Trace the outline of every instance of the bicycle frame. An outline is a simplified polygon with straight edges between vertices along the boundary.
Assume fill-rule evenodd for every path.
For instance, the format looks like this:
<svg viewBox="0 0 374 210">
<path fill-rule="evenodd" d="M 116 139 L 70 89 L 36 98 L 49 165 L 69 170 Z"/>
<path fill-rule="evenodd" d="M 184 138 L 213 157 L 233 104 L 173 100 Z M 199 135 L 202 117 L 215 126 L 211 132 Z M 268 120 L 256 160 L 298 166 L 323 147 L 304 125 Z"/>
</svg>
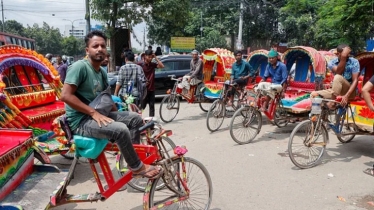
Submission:
<svg viewBox="0 0 374 210">
<path fill-rule="evenodd" d="M 186 95 L 182 93 L 184 92 L 179 93 L 178 91 L 177 93 L 177 85 L 182 82 L 180 81 L 182 80 L 176 79 L 173 77 L 171 77 L 171 80 L 175 80 L 175 82 L 172 90 L 170 90 L 166 93 L 170 94 L 179 95 L 183 97 L 183 98 L 187 100 L 188 103 L 192 103 L 196 102 L 195 94 L 192 94 L 192 96 Z M 195 92 L 198 85 L 191 85 L 190 88 L 189 92 L 193 91 L 192 92 L 194 93 Z"/>
<path fill-rule="evenodd" d="M 279 94 L 277 94 L 274 99 L 273 99 L 269 105 L 269 109 L 264 111 L 265 116 L 270 120 L 273 120 L 274 118 L 276 107 L 278 103 L 279 98 L 278 97 Z M 258 93 L 256 97 L 257 99 L 257 107 L 260 108 L 262 107 L 262 104 L 265 99 L 263 98 L 267 96 L 265 96 L 259 97 L 263 94 L 259 93 Z"/>
<path fill-rule="evenodd" d="M 60 196 L 58 195 L 62 192 L 58 191 L 51 196 L 51 203 L 53 206 L 57 206 L 69 203 L 89 202 L 98 201 L 98 200 L 103 201 L 107 199 L 132 179 L 132 171 L 130 170 L 123 176 L 116 181 L 115 180 L 104 152 L 100 152 L 102 153 L 96 159 L 99 164 L 102 171 L 105 179 L 108 185 L 108 189 L 104 189 L 104 188 L 100 179 L 95 165 L 94 164 L 94 160 L 89 159 L 90 166 L 93 173 L 94 178 L 97 183 L 100 193 L 94 193 L 79 195 L 68 195 L 68 194 Z M 151 164 L 160 159 L 161 157 L 159 156 L 157 146 L 145 145 L 133 145 L 136 152 L 144 164 Z M 62 184 L 60 189 L 63 189 L 62 185 L 66 185 L 64 183 L 71 180 L 65 180 Z"/>
<path fill-rule="evenodd" d="M 90 166 L 94 177 L 99 189 L 99 192 L 87 194 L 77 195 L 71 195 L 66 193 L 66 188 L 70 182 L 69 177 L 65 179 L 53 194 L 50 199 L 51 206 L 58 206 L 63 205 L 69 203 L 74 203 L 99 201 L 104 201 L 120 189 L 132 179 L 132 171 L 130 170 L 123 176 L 117 180 L 115 180 L 112 172 L 104 152 L 103 150 L 95 160 L 89 159 Z M 168 135 L 172 131 L 164 130 L 155 137 L 155 142 L 151 145 L 133 145 L 135 150 L 137 154 L 144 164 L 148 164 L 166 165 L 172 158 L 165 159 L 159 151 L 159 145 L 165 149 L 165 147 L 161 141 L 157 140 L 164 135 Z M 100 178 L 95 165 L 93 164 L 98 162 L 108 187 L 103 187 L 103 185 Z M 178 177 L 182 182 L 182 184 L 186 191 L 186 192 L 190 192 L 186 184 L 187 181 L 183 175 L 182 179 L 178 173 Z M 178 156 L 183 158 L 183 155 Z"/>
</svg>

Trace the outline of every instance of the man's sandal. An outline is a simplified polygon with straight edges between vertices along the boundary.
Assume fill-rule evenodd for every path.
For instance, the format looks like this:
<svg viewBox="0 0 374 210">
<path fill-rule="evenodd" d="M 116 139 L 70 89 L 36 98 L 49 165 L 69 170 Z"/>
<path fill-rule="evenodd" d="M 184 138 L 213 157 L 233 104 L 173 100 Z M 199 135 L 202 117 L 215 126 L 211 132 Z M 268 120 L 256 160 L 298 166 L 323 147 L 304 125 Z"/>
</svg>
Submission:
<svg viewBox="0 0 374 210">
<path fill-rule="evenodd" d="M 138 173 L 134 173 L 133 171 L 132 177 L 135 178 L 141 178 L 156 179 L 160 177 L 163 173 L 163 168 L 155 166 L 149 166 L 151 167 L 147 170 L 142 171 Z M 157 174 L 153 176 L 152 176 L 146 174 L 152 171 L 157 170 L 158 168 L 158 174 Z"/>
</svg>

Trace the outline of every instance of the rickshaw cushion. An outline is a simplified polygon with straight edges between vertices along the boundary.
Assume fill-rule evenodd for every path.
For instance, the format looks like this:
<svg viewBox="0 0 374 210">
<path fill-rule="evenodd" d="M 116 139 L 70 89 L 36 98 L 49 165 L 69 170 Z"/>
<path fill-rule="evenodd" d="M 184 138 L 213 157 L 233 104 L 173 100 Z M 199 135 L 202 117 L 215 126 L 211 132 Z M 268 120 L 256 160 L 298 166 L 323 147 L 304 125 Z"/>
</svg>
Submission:
<svg viewBox="0 0 374 210">
<path fill-rule="evenodd" d="M 315 83 L 300 82 L 298 81 L 290 81 L 289 86 L 288 86 L 290 89 L 294 88 L 302 90 L 307 90 L 314 91 L 315 89 Z"/>
<path fill-rule="evenodd" d="M 105 139 L 99 139 L 90 137 L 86 137 L 78 135 L 74 135 L 73 137 L 74 139 L 76 154 L 79 157 L 83 157 L 91 159 L 96 159 L 106 146 L 109 140 Z"/>
</svg>

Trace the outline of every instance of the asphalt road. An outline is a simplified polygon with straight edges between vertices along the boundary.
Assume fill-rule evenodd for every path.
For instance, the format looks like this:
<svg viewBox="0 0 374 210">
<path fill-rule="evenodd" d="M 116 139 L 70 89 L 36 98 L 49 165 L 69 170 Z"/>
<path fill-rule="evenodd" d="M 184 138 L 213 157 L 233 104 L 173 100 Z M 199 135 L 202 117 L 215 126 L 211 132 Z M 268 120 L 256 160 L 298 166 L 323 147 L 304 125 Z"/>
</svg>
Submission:
<svg viewBox="0 0 374 210">
<path fill-rule="evenodd" d="M 329 132 L 330 140 L 322 162 L 317 166 L 310 169 L 300 170 L 293 165 L 288 156 L 287 149 L 289 135 L 296 124 L 292 124 L 280 129 L 266 122 L 261 131 L 252 143 L 245 145 L 238 145 L 231 139 L 228 128 L 230 119 L 225 120 L 220 130 L 211 134 L 206 127 L 206 113 L 202 112 L 197 104 L 182 103 L 180 112 L 174 121 L 163 126 L 174 131 L 171 138 L 178 145 L 186 145 L 189 151 L 186 155 L 196 159 L 203 163 L 209 171 L 213 184 L 213 199 L 210 210 L 230 210 L 253 209 L 266 210 L 283 209 L 288 210 L 317 209 L 321 210 L 354 209 L 374 209 L 374 178 L 361 172 L 374 163 L 374 142 L 372 136 L 358 136 L 351 143 L 341 144 L 333 134 Z M 53 209 L 82 209 L 86 210 L 101 209 L 123 209 L 138 210 L 142 209 L 142 194 L 130 188 L 128 190 L 116 193 L 105 202 L 72 204 L 59 207 Z M 75 177 L 68 189 L 68 193 L 92 193 L 98 191 L 88 163 L 80 163 L 76 170 Z M 51 159 L 61 168 L 68 168 L 70 162 L 59 156 L 55 156 Z M 108 157 L 114 172 L 114 157 Z M 149 114 L 147 109 L 144 114 Z M 156 109 L 158 115 L 158 103 Z"/>
</svg>

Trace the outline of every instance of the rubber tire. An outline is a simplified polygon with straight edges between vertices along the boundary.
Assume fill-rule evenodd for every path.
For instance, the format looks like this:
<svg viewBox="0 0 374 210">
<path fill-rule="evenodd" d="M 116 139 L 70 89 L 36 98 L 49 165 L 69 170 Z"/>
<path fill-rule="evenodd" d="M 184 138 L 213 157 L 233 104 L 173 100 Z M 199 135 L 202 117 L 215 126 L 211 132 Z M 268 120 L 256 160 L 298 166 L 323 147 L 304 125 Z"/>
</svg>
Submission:
<svg viewBox="0 0 374 210">
<path fill-rule="evenodd" d="M 136 180 L 134 179 L 132 179 L 132 180 L 128 182 L 128 185 L 132 187 L 132 188 L 141 192 L 144 192 L 145 190 L 146 184 L 145 186 L 141 186 L 136 184 Z M 167 147 L 167 145 L 171 145 L 170 146 L 173 150 L 176 146 L 174 142 L 168 137 L 162 137 L 162 139 L 164 142 L 165 147 Z M 119 168 L 125 167 L 121 164 L 124 163 L 125 163 L 123 155 L 121 153 L 119 163 Z M 119 170 L 118 173 L 121 178 L 123 175 Z M 159 186 L 158 189 L 161 189 L 165 186 L 163 185 L 164 186 Z"/>
<path fill-rule="evenodd" d="M 160 117 L 163 122 L 168 123 L 174 120 L 174 119 L 178 113 L 180 108 L 180 100 L 178 96 L 176 95 L 171 95 L 173 94 L 166 96 L 165 96 L 161 102 L 160 107 L 159 113 Z M 166 120 L 165 119 L 162 113 L 163 107 L 163 106 L 167 106 L 168 101 L 170 97 L 174 97 L 174 101 L 177 105 L 178 106 L 177 111 L 174 116 L 170 119 Z M 167 109 L 167 107 L 164 108 Z"/>
<path fill-rule="evenodd" d="M 188 162 L 195 165 L 195 166 L 199 167 L 203 174 L 204 174 L 207 181 L 207 183 L 209 187 L 209 197 L 206 204 L 204 208 L 204 210 L 208 210 L 210 206 L 212 199 L 213 190 L 211 178 L 208 171 L 207 170 L 204 166 L 203 164 L 196 160 L 188 157 L 184 157 L 184 162 Z M 149 209 L 151 209 L 153 206 L 154 193 L 158 190 L 157 187 L 157 182 L 161 180 L 162 180 L 163 176 L 160 177 L 152 182 L 151 188 L 149 193 L 148 202 Z M 179 158 L 173 161 L 174 163 L 178 163 L 182 162 L 181 159 L 182 158 Z"/>
<path fill-rule="evenodd" d="M 223 123 L 226 113 L 226 109 L 225 104 L 222 99 L 216 99 L 218 100 L 214 101 L 209 110 L 207 114 L 206 121 L 206 125 L 209 131 L 214 132 L 218 130 L 220 128 Z M 220 105 L 222 110 L 220 111 L 223 112 L 224 112 L 221 121 L 216 128 L 212 128 L 212 126 L 210 126 L 209 121 L 210 117 L 214 117 L 212 112 L 217 107 L 215 106 Z"/>
<path fill-rule="evenodd" d="M 247 144 L 254 140 L 254 139 L 261 130 L 262 124 L 262 116 L 260 112 L 255 108 L 250 106 L 244 106 L 236 111 L 232 117 L 230 124 L 230 135 L 233 140 L 237 143 L 241 145 L 243 144 Z M 248 118 L 248 115 L 244 116 L 243 113 L 246 113 L 250 111 L 252 111 L 252 113 L 256 115 L 258 123 L 257 133 L 251 138 L 245 141 L 242 141 L 238 140 L 234 133 L 234 125 L 235 119 L 237 116 L 240 117 Z M 252 124 L 253 121 L 248 125 Z"/>
<path fill-rule="evenodd" d="M 306 124 L 312 122 L 309 120 L 307 120 L 300 123 L 295 127 L 291 133 L 289 140 L 288 146 L 288 150 L 289 156 L 293 164 L 299 168 L 304 169 L 310 168 L 316 166 L 319 161 L 323 155 L 326 148 L 326 144 L 323 148 L 318 158 L 313 163 L 306 165 L 303 164 L 298 162 L 297 161 L 292 153 L 292 144 L 295 134 L 300 128 Z M 325 127 L 323 123 L 321 126 L 323 139 L 323 142 L 327 144 L 328 140 L 328 135 L 326 127 Z"/>
</svg>

